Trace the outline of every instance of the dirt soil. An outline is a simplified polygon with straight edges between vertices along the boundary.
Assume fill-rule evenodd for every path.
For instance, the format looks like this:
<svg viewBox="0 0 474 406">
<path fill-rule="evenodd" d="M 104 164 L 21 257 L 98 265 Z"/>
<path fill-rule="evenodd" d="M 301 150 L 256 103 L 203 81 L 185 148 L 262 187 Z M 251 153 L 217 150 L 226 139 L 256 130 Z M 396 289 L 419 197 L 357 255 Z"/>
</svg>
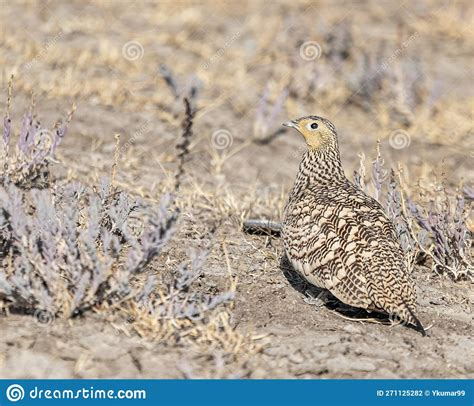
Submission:
<svg viewBox="0 0 474 406">
<path fill-rule="evenodd" d="M 150 272 L 165 273 L 186 257 L 188 248 L 211 247 L 204 276 L 198 281 L 204 291 L 221 290 L 229 272 L 237 281 L 236 299 L 231 312 L 231 324 L 240 332 L 252 334 L 262 351 L 230 358 L 214 348 L 188 347 L 149 340 L 130 333 L 117 315 L 89 314 L 74 320 L 56 320 L 45 327 L 29 316 L 13 315 L 0 317 L 0 378 L 474 378 L 474 287 L 470 281 L 453 281 L 445 275 L 437 275 L 425 266 L 417 266 L 414 273 L 418 291 L 418 314 L 429 334 L 426 338 L 404 325 L 389 325 L 336 309 L 333 302 L 322 303 L 311 298 L 319 293 L 304 285 L 282 262 L 282 244 L 278 237 L 245 234 L 238 225 L 246 217 L 279 219 L 296 173 L 304 142 L 293 133 L 281 131 L 268 143 L 252 139 L 257 105 L 268 77 L 282 78 L 280 70 L 294 73 L 291 63 L 297 60 L 300 43 L 314 38 L 327 50 L 324 32 L 349 17 L 354 28 L 354 53 L 384 38 L 395 57 L 407 50 L 396 53 L 397 22 L 406 20 L 418 35 L 407 48 L 422 61 L 426 76 L 442 77 L 443 103 L 459 106 L 439 135 L 428 136 L 414 131 L 408 148 L 398 149 L 389 147 L 390 127 L 379 123 L 374 110 L 367 111 L 357 105 L 292 96 L 274 119 L 273 133 L 282 121 L 308 113 L 328 116 L 338 127 L 343 162 L 349 175 L 359 164 L 358 153 L 373 157 L 376 139 L 381 139 L 387 167 L 401 163 L 412 186 L 432 173 L 444 173 L 449 185 L 472 181 L 472 134 L 465 136 L 464 127 L 472 128 L 472 25 L 463 31 L 473 10 L 468 1 L 449 5 L 450 28 L 428 19 L 445 3 L 421 2 L 415 7 L 387 2 L 322 2 L 305 13 L 310 3 L 276 3 L 250 2 L 240 6 L 207 2 L 175 5 L 144 2 L 132 3 L 48 1 L 41 5 L 27 2 L 3 2 L 0 13 L 2 33 L 0 57 L 4 90 L 11 72 L 17 73 L 12 114 L 18 120 L 28 106 L 30 90 L 35 90 L 40 119 L 53 123 L 75 101 L 78 107 L 53 169 L 57 177 L 69 175 L 89 182 L 111 171 L 116 133 L 120 133 L 123 149 L 117 175 L 119 183 L 129 192 L 156 199 L 170 183 L 177 163 L 175 151 L 183 109 L 158 74 L 159 64 L 166 64 L 184 84 L 197 78 L 201 81 L 190 156 L 180 202 L 184 208 L 179 231 Z M 138 61 L 124 60 L 121 50 L 128 41 L 139 41 L 145 51 Z M 217 149 L 212 135 L 221 129 L 231 135 L 230 145 Z M 283 79 L 269 84 L 273 95 Z M 296 54 L 288 62 L 283 55 Z"/>
</svg>

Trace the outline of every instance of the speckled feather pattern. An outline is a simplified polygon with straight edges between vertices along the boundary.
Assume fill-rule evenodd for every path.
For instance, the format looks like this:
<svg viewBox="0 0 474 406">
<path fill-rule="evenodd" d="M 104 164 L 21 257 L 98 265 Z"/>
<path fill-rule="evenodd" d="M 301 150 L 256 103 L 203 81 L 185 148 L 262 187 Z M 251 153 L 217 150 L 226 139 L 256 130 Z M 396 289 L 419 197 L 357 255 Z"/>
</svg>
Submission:
<svg viewBox="0 0 474 406">
<path fill-rule="evenodd" d="M 333 145 L 316 150 L 309 148 L 303 156 L 295 184 L 291 192 L 286 206 L 282 234 L 286 253 L 294 268 L 310 283 L 328 290 L 344 303 L 366 309 L 386 312 L 420 328 L 421 324 L 415 317 L 415 289 L 404 261 L 404 256 L 393 225 L 378 202 L 366 194 L 344 176 L 336 140 Z M 328 122 L 327 126 L 336 136 L 334 126 Z"/>
</svg>

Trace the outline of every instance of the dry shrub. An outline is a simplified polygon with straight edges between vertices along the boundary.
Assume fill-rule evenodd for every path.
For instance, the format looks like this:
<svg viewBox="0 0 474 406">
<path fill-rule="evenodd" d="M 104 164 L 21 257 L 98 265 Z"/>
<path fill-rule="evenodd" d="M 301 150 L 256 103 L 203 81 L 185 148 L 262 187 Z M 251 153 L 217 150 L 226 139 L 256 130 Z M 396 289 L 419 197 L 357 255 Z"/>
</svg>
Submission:
<svg viewBox="0 0 474 406">
<path fill-rule="evenodd" d="M 56 122 L 52 129 L 45 128 L 36 118 L 34 113 L 35 101 L 33 96 L 29 110 L 23 117 L 20 131 L 15 138 L 10 115 L 10 108 L 12 96 L 13 76 L 9 83 L 7 105 L 4 121 L 2 149 L 0 147 L 0 164 L 3 169 L 0 179 L 0 184 L 12 183 L 22 188 L 46 188 L 50 183 L 49 163 L 53 161 L 55 152 L 66 134 L 68 125 L 73 115 L 75 106 L 68 113 L 65 120 Z"/>
<path fill-rule="evenodd" d="M 0 301 L 5 310 L 38 315 L 49 321 L 57 317 L 75 317 L 88 311 L 113 312 L 115 308 L 133 322 L 133 330 L 142 336 L 170 343 L 194 342 L 207 347 L 215 346 L 232 353 L 238 353 L 243 345 L 254 348 L 249 338 L 236 332 L 230 325 L 227 305 L 234 300 L 235 282 L 228 290 L 218 294 L 209 294 L 194 288 L 194 282 L 204 274 L 206 251 L 197 251 L 190 254 L 190 259 L 177 267 L 167 284 L 159 284 L 156 275 L 150 273 L 149 265 L 158 258 L 173 236 L 180 211 L 172 195 L 163 195 L 159 204 L 134 197 L 104 179 L 97 186 L 89 187 L 80 182 L 65 182 L 51 179 L 47 160 L 54 152 L 56 145 L 40 155 L 28 154 L 22 146 L 14 157 L 22 168 L 20 182 L 12 175 L 15 171 L 7 172 L 0 187 Z M 193 112 L 190 102 L 185 98 L 185 116 L 181 141 L 178 145 L 179 164 L 175 177 L 174 193 L 178 193 L 182 185 L 192 132 Z M 20 133 L 20 145 L 28 144 L 31 127 Z M 7 141 L 5 150 L 6 166 L 13 170 L 12 160 Z M 112 170 L 113 178 L 118 168 L 118 156 L 117 152 Z M 31 109 L 25 120 L 27 127 L 32 122 Z M 117 136 L 116 151 L 120 148 Z"/>
<path fill-rule="evenodd" d="M 435 271 L 447 274 L 455 280 L 467 279 L 474 280 L 474 267 L 472 255 L 472 233 L 469 229 L 468 223 L 472 208 L 472 201 L 466 191 L 466 198 L 460 190 L 451 191 L 443 184 L 433 183 L 429 189 L 418 186 L 419 203 L 415 201 L 414 190 L 410 194 L 404 189 L 401 179 L 401 167 L 397 173 L 391 168 L 389 176 L 384 168 L 384 161 L 378 143 L 376 158 L 372 162 L 371 185 L 367 183 L 364 154 L 360 156 L 360 167 L 354 174 L 354 181 L 362 189 L 382 204 L 393 222 L 410 268 L 416 263 L 420 253 L 430 260 L 430 266 Z"/>
</svg>

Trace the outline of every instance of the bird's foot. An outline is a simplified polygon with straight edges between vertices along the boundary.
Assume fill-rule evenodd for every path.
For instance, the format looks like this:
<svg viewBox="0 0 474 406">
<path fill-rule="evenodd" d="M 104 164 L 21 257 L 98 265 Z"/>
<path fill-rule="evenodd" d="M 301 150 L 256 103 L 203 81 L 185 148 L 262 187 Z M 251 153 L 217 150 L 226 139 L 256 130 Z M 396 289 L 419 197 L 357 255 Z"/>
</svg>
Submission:
<svg viewBox="0 0 474 406">
<path fill-rule="evenodd" d="M 320 307 L 326 304 L 329 294 L 329 292 L 325 290 L 321 290 L 316 296 L 313 291 L 309 290 L 306 290 L 305 293 L 306 297 L 304 299 L 305 302 L 311 305 L 314 305 Z"/>
</svg>

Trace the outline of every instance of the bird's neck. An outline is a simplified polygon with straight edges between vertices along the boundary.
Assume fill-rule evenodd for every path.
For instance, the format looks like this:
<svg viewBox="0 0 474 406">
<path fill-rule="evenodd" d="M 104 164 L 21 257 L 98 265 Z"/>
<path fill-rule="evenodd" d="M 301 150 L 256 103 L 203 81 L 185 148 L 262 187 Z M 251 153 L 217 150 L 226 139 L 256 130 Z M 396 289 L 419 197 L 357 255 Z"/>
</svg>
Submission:
<svg viewBox="0 0 474 406">
<path fill-rule="evenodd" d="M 347 181 L 342 166 L 338 149 L 330 147 L 324 147 L 317 150 L 309 148 L 304 154 L 300 166 L 295 185 L 296 187 L 305 188 L 311 186 L 317 186 L 332 185 L 340 183 L 344 183 Z"/>
</svg>

